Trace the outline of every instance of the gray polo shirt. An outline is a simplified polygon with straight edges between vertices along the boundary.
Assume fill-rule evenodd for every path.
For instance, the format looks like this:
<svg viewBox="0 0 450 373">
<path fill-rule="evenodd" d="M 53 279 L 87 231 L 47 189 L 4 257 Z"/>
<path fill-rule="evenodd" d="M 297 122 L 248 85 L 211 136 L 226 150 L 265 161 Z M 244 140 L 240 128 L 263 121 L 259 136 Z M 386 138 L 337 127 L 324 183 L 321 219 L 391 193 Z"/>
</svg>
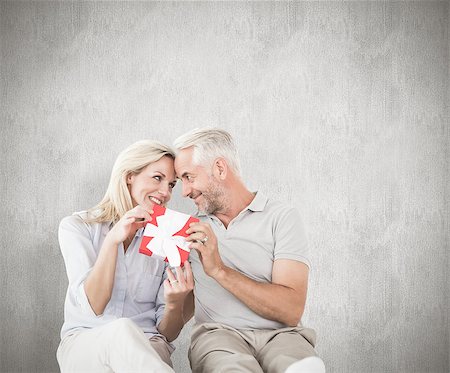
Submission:
<svg viewBox="0 0 450 373">
<path fill-rule="evenodd" d="M 272 272 L 273 262 L 278 259 L 288 259 L 302 262 L 310 266 L 308 259 L 308 246 L 300 216 L 297 210 L 284 203 L 270 200 L 258 191 L 252 202 L 237 217 L 232 220 L 227 229 L 215 215 L 198 215 L 201 220 L 210 224 L 218 239 L 220 255 L 225 265 L 242 273 L 256 281 L 268 283 L 272 281 Z M 255 313 L 228 291 L 223 288 L 214 280 L 205 274 L 196 251 L 192 249 L 190 259 L 195 278 L 195 323 L 216 322 L 228 325 L 238 329 L 278 329 L 286 326 L 281 323 L 263 318 Z"/>
</svg>

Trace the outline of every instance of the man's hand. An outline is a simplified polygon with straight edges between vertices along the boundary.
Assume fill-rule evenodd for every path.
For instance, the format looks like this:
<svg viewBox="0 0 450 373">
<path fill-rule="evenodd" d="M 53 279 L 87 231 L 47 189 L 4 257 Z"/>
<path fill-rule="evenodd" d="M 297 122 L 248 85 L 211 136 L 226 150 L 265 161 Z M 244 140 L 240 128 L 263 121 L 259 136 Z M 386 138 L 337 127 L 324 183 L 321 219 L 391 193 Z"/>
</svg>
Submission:
<svg viewBox="0 0 450 373">
<path fill-rule="evenodd" d="M 217 238 L 211 227 L 208 223 L 199 222 L 197 223 L 191 223 L 190 228 L 185 232 L 190 235 L 185 239 L 190 242 L 189 248 L 197 250 L 201 262 L 205 273 L 212 278 L 216 278 L 220 272 L 224 270 L 225 266 L 220 256 L 218 249 L 218 243 Z"/>
</svg>

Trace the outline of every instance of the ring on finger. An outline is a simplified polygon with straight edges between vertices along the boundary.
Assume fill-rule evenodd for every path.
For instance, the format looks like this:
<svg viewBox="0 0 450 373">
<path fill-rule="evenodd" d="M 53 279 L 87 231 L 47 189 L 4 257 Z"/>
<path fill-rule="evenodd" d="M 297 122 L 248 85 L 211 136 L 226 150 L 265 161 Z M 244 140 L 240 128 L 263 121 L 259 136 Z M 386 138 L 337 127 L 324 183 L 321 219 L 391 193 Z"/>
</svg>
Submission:
<svg viewBox="0 0 450 373">
<path fill-rule="evenodd" d="M 205 235 L 205 237 L 203 239 L 199 240 L 204 246 L 208 240 L 208 236 Z"/>
<path fill-rule="evenodd" d="M 171 283 L 169 284 L 173 284 L 172 285 L 179 282 L 178 280 L 173 280 L 169 282 Z"/>
</svg>

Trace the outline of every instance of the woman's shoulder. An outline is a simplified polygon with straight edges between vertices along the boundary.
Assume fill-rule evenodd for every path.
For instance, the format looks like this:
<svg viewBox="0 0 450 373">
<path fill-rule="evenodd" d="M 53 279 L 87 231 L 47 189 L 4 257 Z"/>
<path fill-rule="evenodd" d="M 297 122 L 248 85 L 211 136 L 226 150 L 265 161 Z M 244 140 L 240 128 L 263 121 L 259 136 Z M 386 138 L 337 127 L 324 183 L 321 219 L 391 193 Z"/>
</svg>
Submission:
<svg viewBox="0 0 450 373">
<path fill-rule="evenodd" d="M 60 223 L 60 227 L 74 227 L 84 229 L 88 229 L 89 231 L 93 230 L 106 223 L 100 223 L 93 221 L 97 216 L 96 212 L 94 211 L 83 210 L 83 211 L 74 212 L 72 215 L 67 216 L 62 219 Z"/>
<path fill-rule="evenodd" d="M 82 211 L 78 212 L 75 212 L 71 215 L 65 217 L 61 220 L 59 225 L 60 229 L 76 228 L 80 229 L 86 229 L 86 225 L 85 220 L 87 217 L 87 211 Z"/>
</svg>

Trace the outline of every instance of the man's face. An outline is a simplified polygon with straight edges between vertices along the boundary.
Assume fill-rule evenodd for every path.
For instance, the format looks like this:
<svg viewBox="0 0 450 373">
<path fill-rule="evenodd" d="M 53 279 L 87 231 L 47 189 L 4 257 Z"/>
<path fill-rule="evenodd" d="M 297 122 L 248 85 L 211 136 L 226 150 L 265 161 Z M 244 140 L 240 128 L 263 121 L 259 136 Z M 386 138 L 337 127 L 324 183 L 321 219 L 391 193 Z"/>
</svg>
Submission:
<svg viewBox="0 0 450 373">
<path fill-rule="evenodd" d="M 202 166 L 194 164 L 192 160 L 193 152 L 193 147 L 180 150 L 175 160 L 175 168 L 177 176 L 182 180 L 182 196 L 192 198 L 200 211 L 211 214 L 224 210 L 225 206 L 225 193 L 219 181 L 213 176 L 211 171 Z"/>
</svg>

